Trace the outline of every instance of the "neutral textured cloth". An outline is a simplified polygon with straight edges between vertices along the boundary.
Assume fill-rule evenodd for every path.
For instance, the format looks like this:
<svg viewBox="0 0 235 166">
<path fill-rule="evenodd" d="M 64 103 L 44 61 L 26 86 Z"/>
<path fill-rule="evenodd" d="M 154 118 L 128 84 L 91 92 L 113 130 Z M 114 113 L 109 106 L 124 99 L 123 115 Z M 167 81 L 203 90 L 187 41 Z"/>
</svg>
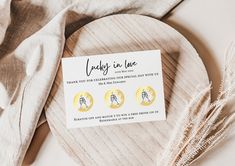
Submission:
<svg viewBox="0 0 235 166">
<path fill-rule="evenodd" d="M 147 15 L 156 18 L 160 18 L 181 1 L 181 0 L 84 0 L 42 0 L 20 1 L 0 0 L 0 148 L 0 165 L 7 166 L 21 165 L 24 156 L 29 145 L 37 125 L 41 113 L 51 88 L 62 54 L 64 45 L 66 38 L 76 30 L 85 24 L 93 20 L 107 15 L 121 13 L 131 13 Z"/>
</svg>

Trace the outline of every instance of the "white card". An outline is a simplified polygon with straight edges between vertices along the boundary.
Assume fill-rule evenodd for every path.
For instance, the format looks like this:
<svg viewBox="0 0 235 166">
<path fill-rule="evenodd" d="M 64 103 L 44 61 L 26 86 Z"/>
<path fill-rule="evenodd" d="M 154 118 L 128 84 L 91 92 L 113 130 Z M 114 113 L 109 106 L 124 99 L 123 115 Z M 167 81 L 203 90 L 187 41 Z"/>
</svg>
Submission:
<svg viewBox="0 0 235 166">
<path fill-rule="evenodd" d="M 151 50 L 149 51 L 145 51 L 121 53 L 87 56 L 71 57 L 62 59 L 63 80 L 64 88 L 65 103 L 67 127 L 69 128 L 98 126 L 149 121 L 164 120 L 166 119 L 165 110 L 162 73 L 161 54 L 159 50 Z"/>
</svg>

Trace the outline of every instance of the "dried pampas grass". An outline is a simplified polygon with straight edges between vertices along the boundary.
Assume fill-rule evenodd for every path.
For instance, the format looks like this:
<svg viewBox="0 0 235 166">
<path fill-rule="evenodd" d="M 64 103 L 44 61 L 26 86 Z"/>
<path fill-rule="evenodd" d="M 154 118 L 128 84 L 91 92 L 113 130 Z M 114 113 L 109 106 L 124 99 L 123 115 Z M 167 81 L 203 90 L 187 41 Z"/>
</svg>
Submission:
<svg viewBox="0 0 235 166">
<path fill-rule="evenodd" d="M 159 164 L 157 165 L 164 166 L 183 166 L 190 165 L 212 148 L 220 142 L 228 135 L 228 131 L 230 130 L 235 119 L 235 111 L 230 113 L 226 112 L 225 106 L 234 98 L 235 94 L 235 45 L 233 42 L 228 49 L 225 58 L 225 63 L 224 76 L 221 85 L 219 94 L 217 100 L 210 104 L 210 97 L 211 85 L 203 89 L 198 95 L 193 98 L 188 107 L 184 111 L 180 120 L 180 123 L 176 131 L 173 135 L 166 149 L 163 153 Z"/>
</svg>

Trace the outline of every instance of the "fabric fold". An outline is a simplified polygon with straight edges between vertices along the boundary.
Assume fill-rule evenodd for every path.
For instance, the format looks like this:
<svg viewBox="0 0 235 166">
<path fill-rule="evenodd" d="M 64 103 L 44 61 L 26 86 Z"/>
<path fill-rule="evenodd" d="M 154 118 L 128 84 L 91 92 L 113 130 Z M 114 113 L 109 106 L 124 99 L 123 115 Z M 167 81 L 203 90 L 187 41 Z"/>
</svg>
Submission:
<svg viewBox="0 0 235 166">
<path fill-rule="evenodd" d="M 10 12 L 10 8 L 11 0 L 4 0 L 0 1 L 0 12 L 1 10 L 0 15 L 0 45 L 4 39 L 7 27 L 8 27 L 11 21 Z"/>
</svg>

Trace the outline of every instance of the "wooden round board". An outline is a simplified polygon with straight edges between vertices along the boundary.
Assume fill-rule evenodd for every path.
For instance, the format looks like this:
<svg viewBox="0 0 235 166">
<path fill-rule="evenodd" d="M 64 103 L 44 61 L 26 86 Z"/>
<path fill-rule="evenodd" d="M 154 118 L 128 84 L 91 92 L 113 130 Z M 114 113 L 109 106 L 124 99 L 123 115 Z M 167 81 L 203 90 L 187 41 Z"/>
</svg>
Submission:
<svg viewBox="0 0 235 166">
<path fill-rule="evenodd" d="M 174 128 L 179 121 L 179 117 L 182 112 L 194 94 L 198 92 L 201 88 L 209 83 L 206 70 L 200 58 L 195 50 L 189 42 L 178 32 L 164 23 L 155 19 L 145 16 L 123 14 L 125 15 L 115 15 L 102 18 L 92 22 L 86 25 L 77 31 L 67 40 L 63 56 L 65 57 L 72 56 L 82 56 L 132 51 L 160 49 L 162 53 L 162 58 L 165 100 L 167 115 L 167 121 L 161 121 L 137 123 L 97 127 L 70 129 L 66 129 L 66 123 L 64 101 L 61 66 L 59 69 L 47 103 L 45 107 L 47 119 L 52 132 L 69 155 L 74 158 L 79 165 L 100 165 L 104 166 L 113 165 L 156 165 L 158 159 L 169 140 L 170 136 L 173 132 Z"/>
</svg>

